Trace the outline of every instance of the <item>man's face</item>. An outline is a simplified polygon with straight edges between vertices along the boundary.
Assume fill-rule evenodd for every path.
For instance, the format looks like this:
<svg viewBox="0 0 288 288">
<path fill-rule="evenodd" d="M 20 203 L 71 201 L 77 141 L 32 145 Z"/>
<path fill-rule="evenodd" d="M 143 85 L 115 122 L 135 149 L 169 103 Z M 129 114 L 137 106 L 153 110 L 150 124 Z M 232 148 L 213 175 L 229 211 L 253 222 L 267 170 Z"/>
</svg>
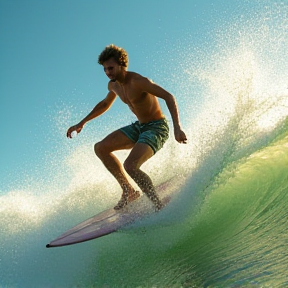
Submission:
<svg viewBox="0 0 288 288">
<path fill-rule="evenodd" d="M 116 62 L 114 58 L 111 58 L 109 59 L 103 63 L 104 71 L 109 79 L 113 82 L 115 82 L 117 79 L 117 77 L 121 71 L 121 69 L 120 65 Z"/>
</svg>

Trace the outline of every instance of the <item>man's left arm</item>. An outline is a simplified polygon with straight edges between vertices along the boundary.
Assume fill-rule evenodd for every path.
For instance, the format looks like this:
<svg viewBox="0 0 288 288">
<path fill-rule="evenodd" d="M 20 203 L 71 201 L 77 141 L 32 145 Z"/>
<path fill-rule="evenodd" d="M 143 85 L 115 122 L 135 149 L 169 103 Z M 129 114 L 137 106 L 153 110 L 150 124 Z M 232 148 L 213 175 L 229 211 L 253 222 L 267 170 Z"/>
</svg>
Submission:
<svg viewBox="0 0 288 288">
<path fill-rule="evenodd" d="M 157 97 L 161 98 L 165 101 L 172 118 L 174 130 L 175 139 L 180 143 L 185 143 L 186 145 L 187 140 L 186 136 L 183 130 L 182 130 L 180 122 L 178 109 L 175 97 L 167 91 L 158 85 L 152 82 L 148 79 L 144 77 L 141 81 L 142 87 L 145 91 Z"/>
</svg>

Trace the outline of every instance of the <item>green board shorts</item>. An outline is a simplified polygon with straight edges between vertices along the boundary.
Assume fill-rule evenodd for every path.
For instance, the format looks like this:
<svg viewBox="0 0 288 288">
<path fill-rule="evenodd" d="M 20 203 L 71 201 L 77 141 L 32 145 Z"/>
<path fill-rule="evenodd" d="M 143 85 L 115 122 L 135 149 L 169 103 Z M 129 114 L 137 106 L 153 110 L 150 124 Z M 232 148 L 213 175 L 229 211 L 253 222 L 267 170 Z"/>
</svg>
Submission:
<svg viewBox="0 0 288 288">
<path fill-rule="evenodd" d="M 150 146 L 154 150 L 154 154 L 163 147 L 164 144 L 169 137 L 169 128 L 167 120 L 163 117 L 162 119 L 141 124 L 139 121 L 137 121 L 131 124 L 119 129 L 130 139 L 136 143 L 144 143 Z"/>
</svg>

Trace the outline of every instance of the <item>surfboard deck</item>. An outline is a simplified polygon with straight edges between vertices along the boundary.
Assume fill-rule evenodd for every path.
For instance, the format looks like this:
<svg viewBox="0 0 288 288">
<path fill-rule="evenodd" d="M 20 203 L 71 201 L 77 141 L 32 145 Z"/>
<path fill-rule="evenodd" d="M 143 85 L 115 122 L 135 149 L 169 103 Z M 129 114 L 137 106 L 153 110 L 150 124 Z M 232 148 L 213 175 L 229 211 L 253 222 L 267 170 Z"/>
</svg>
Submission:
<svg viewBox="0 0 288 288">
<path fill-rule="evenodd" d="M 46 245 L 47 248 L 65 246 L 75 244 L 94 239 L 110 234 L 129 224 L 133 223 L 137 220 L 155 212 L 155 207 L 144 194 L 137 199 L 129 204 L 124 208 L 120 210 L 114 210 L 114 208 L 108 209 L 90 218 L 70 229 Z M 160 197 L 165 207 L 170 202 L 172 194 L 171 190 L 175 191 L 171 185 L 171 179 L 156 187 Z"/>
</svg>

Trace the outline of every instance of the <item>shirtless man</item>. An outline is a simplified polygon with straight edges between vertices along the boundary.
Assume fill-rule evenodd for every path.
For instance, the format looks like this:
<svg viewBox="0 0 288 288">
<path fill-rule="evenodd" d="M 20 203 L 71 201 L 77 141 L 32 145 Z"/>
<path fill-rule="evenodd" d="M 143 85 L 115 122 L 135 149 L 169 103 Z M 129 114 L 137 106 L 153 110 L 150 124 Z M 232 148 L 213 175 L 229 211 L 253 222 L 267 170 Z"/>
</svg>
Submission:
<svg viewBox="0 0 288 288">
<path fill-rule="evenodd" d="M 112 44 L 106 47 L 99 56 L 98 63 L 104 66 L 104 71 L 110 80 L 108 84 L 108 93 L 105 99 L 99 102 L 89 114 L 81 121 L 77 124 L 69 128 L 67 132 L 67 137 L 71 138 L 71 133 L 76 130 L 78 134 L 87 122 L 97 117 L 108 110 L 118 95 L 123 102 L 128 105 L 131 110 L 136 116 L 138 121 L 113 132 L 101 141 L 95 144 L 94 149 L 96 154 L 101 160 L 105 166 L 117 180 L 121 187 L 123 192 L 120 200 L 114 209 L 119 210 L 140 196 L 139 192 L 134 190 L 126 176 L 124 170 L 129 174 L 139 187 L 150 199 L 154 203 L 156 210 L 160 210 L 163 206 L 156 192 L 152 181 L 148 175 L 140 169 L 141 165 L 154 155 L 158 150 L 162 148 L 164 143 L 169 138 L 169 128 L 166 120 L 161 110 L 157 97 L 164 99 L 171 115 L 173 122 L 175 139 L 180 143 L 186 143 L 186 136 L 181 127 L 175 98 L 168 92 L 148 79 L 134 72 L 127 71 L 128 63 L 128 56 L 125 50 Z M 112 151 L 131 149 L 131 152 L 125 161 L 123 167 Z"/>
</svg>

